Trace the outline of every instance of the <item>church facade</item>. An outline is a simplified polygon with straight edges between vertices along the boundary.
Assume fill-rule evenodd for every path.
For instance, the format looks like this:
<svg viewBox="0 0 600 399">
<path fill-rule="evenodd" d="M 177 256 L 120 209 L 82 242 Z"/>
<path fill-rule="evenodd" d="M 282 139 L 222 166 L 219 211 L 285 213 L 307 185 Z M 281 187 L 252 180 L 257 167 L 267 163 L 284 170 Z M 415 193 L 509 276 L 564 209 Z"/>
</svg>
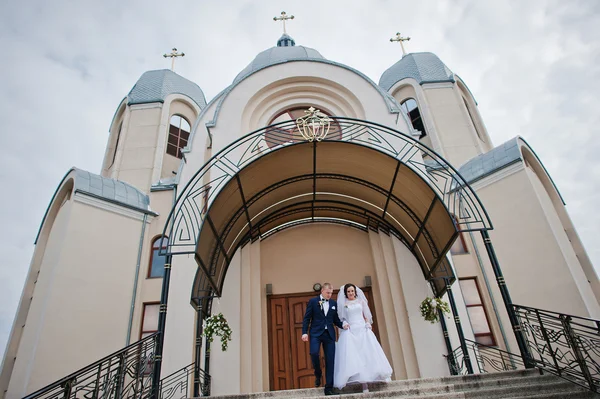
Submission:
<svg viewBox="0 0 600 399">
<path fill-rule="evenodd" d="M 453 315 L 445 315 L 447 331 L 422 319 L 418 305 L 428 296 L 440 295 L 447 300 L 450 284 L 465 339 L 513 353 L 520 352 L 481 230 L 487 229 L 514 304 L 600 319 L 600 282 L 567 212 L 560 193 L 535 152 L 521 136 L 494 147 L 467 84 L 432 53 L 408 53 L 383 73 L 378 83 L 353 68 L 324 58 L 317 50 L 299 45 L 285 33 L 274 46 L 262 52 L 220 93 L 207 104 L 200 86 L 169 70 L 149 71 L 143 74 L 115 110 L 100 175 L 72 168 L 59 184 L 41 223 L 29 271 L 0 372 L 0 398 L 21 398 L 121 348 L 159 331 L 160 313 L 167 314 L 160 373 L 165 376 L 195 361 L 210 369 L 212 394 L 228 394 L 311 387 L 314 381 L 306 345 L 300 341 L 299 328 L 307 301 L 325 281 L 337 288 L 349 282 L 364 288 L 375 317 L 374 329 L 398 379 L 450 375 L 446 355 L 461 344 Z M 227 352 L 213 344 L 209 357 L 198 333 L 205 313 L 223 313 L 234 332 Z M 295 122 L 311 116 L 326 122 L 327 136 L 314 141 L 303 136 Z M 169 277 L 168 306 L 160 301 L 166 269 Z"/>
</svg>

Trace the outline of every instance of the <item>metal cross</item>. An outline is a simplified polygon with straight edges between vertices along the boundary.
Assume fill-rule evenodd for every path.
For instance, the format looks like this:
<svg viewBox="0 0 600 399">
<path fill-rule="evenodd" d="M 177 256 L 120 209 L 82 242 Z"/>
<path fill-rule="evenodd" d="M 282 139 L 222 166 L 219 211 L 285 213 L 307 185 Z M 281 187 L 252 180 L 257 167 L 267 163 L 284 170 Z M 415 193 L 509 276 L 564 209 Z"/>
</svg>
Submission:
<svg viewBox="0 0 600 399">
<path fill-rule="evenodd" d="M 284 34 L 286 34 L 286 23 L 285 25 L 286 20 L 290 20 L 294 19 L 294 17 L 293 15 L 289 16 L 288 17 L 285 11 L 282 11 L 280 17 L 274 17 L 273 20 L 276 21 L 281 21 L 283 22 L 283 26 Z"/>
<path fill-rule="evenodd" d="M 173 48 L 171 53 L 167 54 L 164 54 L 163 57 L 167 58 L 171 58 L 172 60 L 171 70 L 174 71 L 174 66 L 175 58 L 178 57 L 182 57 L 186 55 L 182 52 L 181 53 L 177 53 L 177 49 L 175 48 Z"/>
<path fill-rule="evenodd" d="M 399 42 L 401 46 L 402 50 L 403 56 L 406 55 L 405 49 L 403 45 L 404 40 L 405 41 L 409 41 L 410 39 L 410 37 L 401 37 L 401 35 L 398 31 L 395 38 L 390 38 L 390 42 Z"/>
</svg>

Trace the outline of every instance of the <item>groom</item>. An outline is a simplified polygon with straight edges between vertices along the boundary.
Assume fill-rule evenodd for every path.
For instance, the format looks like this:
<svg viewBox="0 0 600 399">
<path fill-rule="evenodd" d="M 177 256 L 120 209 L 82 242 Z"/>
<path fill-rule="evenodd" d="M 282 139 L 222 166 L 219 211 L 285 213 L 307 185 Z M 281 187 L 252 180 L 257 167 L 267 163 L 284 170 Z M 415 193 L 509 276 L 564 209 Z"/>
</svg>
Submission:
<svg viewBox="0 0 600 399">
<path fill-rule="evenodd" d="M 310 299 L 308 303 L 303 321 L 302 334 L 301 340 L 308 343 L 309 339 L 308 331 L 310 334 L 310 353 L 316 378 L 315 385 L 317 387 L 321 385 L 321 381 L 322 373 L 320 365 L 319 354 L 321 343 L 323 346 L 326 364 L 326 382 L 324 391 L 325 395 L 334 395 L 333 389 L 335 349 L 336 334 L 334 324 L 339 328 L 348 328 L 347 324 L 343 325 L 338 316 L 336 302 L 330 298 L 334 290 L 330 283 L 324 283 L 321 289 L 321 294 L 317 297 Z"/>
</svg>

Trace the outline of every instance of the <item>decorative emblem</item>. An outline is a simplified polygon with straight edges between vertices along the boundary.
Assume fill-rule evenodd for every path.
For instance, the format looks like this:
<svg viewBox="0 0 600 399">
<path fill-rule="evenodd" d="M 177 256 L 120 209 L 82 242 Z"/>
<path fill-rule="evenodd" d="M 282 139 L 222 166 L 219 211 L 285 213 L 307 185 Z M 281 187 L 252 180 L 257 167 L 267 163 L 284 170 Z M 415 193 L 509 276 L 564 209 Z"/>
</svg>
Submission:
<svg viewBox="0 0 600 399">
<path fill-rule="evenodd" d="M 330 129 L 331 120 L 327 115 L 311 106 L 308 110 L 304 111 L 306 115 L 296 120 L 297 126 L 301 134 L 306 140 L 310 142 L 323 140 L 327 135 Z"/>
</svg>

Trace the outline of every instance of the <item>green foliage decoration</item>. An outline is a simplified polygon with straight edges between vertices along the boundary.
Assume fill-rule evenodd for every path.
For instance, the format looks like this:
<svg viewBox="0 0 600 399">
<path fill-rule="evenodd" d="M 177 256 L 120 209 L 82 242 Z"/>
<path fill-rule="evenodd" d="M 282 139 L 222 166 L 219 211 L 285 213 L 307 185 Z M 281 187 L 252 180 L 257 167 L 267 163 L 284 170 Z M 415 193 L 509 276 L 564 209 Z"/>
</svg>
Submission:
<svg viewBox="0 0 600 399">
<path fill-rule="evenodd" d="M 421 314 L 425 320 L 430 322 L 433 324 L 439 321 L 439 317 L 438 308 L 443 314 L 447 314 L 451 311 L 448 303 L 439 298 L 434 298 L 427 296 L 422 302 L 419 307 Z"/>
<path fill-rule="evenodd" d="M 204 321 L 204 326 L 202 334 L 206 338 L 207 342 L 213 342 L 215 335 L 220 337 L 221 341 L 221 345 L 222 351 L 226 351 L 228 347 L 228 344 L 231 340 L 232 331 L 225 318 L 222 313 L 218 313 L 218 314 L 207 317 Z"/>
</svg>

